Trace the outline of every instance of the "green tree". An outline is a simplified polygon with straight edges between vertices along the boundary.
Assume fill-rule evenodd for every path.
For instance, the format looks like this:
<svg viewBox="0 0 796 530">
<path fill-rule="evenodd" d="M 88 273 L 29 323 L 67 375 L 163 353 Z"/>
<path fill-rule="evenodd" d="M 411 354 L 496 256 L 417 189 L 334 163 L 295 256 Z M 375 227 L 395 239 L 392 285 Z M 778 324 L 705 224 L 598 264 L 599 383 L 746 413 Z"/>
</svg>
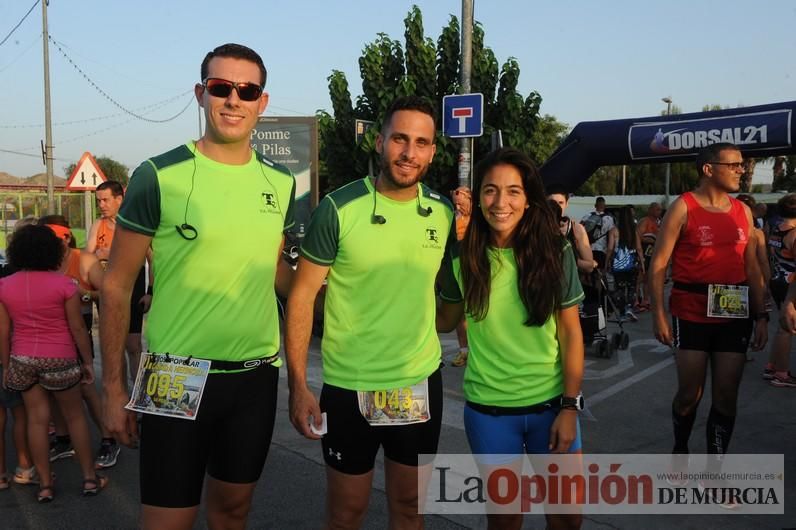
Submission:
<svg viewBox="0 0 796 530">
<path fill-rule="evenodd" d="M 95 159 L 100 168 L 108 180 L 114 180 L 119 182 L 126 187 L 129 181 L 129 169 L 123 164 L 107 156 L 103 155 Z M 65 174 L 69 176 L 73 173 L 76 167 L 77 162 L 67 165 L 64 169 Z"/>
<path fill-rule="evenodd" d="M 368 160 L 373 154 L 380 119 L 390 102 L 397 96 L 415 94 L 427 97 L 435 107 L 438 116 L 443 96 L 456 92 L 459 87 L 459 47 L 460 29 L 458 19 L 452 15 L 435 43 L 424 35 L 422 12 L 413 5 L 405 19 L 405 45 L 380 32 L 374 41 L 365 45 L 359 60 L 362 94 L 352 106 L 344 75 L 336 70 L 330 77 L 330 92 L 334 115 L 319 110 L 322 193 L 366 174 Z M 511 57 L 500 69 L 494 53 L 484 42 L 484 28 L 476 22 L 473 32 L 473 47 L 471 91 L 484 93 L 485 134 L 475 142 L 474 160 L 481 158 L 491 149 L 491 133 L 498 129 L 503 131 L 504 144 L 523 150 L 541 162 L 553 151 L 563 137 L 566 127 L 551 116 L 540 117 L 541 96 L 535 91 L 525 97 L 517 92 L 520 70 L 517 60 Z M 456 186 L 458 151 L 459 143 L 437 133 L 437 154 L 425 180 L 430 186 L 444 192 Z M 354 140 L 353 119 L 364 119 L 376 122 L 357 146 Z"/>
</svg>

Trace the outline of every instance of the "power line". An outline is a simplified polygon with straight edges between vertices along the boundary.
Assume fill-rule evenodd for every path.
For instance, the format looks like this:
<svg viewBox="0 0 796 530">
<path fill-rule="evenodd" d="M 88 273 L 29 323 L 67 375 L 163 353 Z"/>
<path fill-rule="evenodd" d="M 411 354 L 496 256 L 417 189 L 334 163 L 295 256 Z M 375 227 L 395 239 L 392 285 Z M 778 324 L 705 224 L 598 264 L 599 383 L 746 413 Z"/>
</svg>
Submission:
<svg viewBox="0 0 796 530">
<path fill-rule="evenodd" d="M 34 45 L 38 43 L 41 36 L 40 32 L 32 42 L 21 52 L 13 59 L 9 62 L 2 66 L 0 66 L 0 73 L 8 69 L 20 59 L 29 51 L 31 50 Z"/>
<path fill-rule="evenodd" d="M 33 154 L 27 153 L 11 150 L 4 149 L 0 149 L 0 152 L 22 156 L 31 157 L 41 159 L 42 154 Z M 60 158 L 54 158 L 54 160 L 65 162 L 70 161 L 65 159 Z"/>
<path fill-rule="evenodd" d="M 77 120 L 65 121 L 53 123 L 53 126 L 62 126 L 80 124 L 123 116 L 128 113 L 122 112 L 112 114 Z M 139 112 L 163 106 L 188 94 L 193 92 L 193 88 L 184 92 L 166 99 L 141 107 L 134 109 Z M 0 125 L 0 129 L 13 129 L 36 128 L 44 127 L 44 124 L 24 124 Z"/>
<path fill-rule="evenodd" d="M 0 47 L 4 44 L 19 27 L 30 14 L 33 10 L 39 3 L 40 0 L 36 0 L 28 11 L 22 18 L 6 36 L 1 42 L 0 40 Z"/>
<path fill-rule="evenodd" d="M 175 120 L 186 111 L 194 98 L 190 98 L 188 102 L 183 109 L 171 117 L 160 120 L 149 119 L 128 109 L 120 104 L 97 85 L 66 53 L 58 42 L 53 39 L 51 35 L 48 35 L 48 39 L 55 45 L 58 50 L 66 59 L 84 78 L 88 83 L 106 99 L 125 113 L 130 115 L 140 120 L 152 123 L 164 123 Z"/>
</svg>

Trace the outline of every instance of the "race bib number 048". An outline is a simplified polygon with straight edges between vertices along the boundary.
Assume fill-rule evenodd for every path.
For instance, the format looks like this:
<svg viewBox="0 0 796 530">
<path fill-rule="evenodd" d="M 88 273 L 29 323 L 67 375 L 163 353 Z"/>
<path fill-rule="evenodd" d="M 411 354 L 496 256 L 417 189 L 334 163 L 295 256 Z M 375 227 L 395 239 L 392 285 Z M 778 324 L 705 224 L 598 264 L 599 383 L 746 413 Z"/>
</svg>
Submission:
<svg viewBox="0 0 796 530">
<path fill-rule="evenodd" d="M 709 284 L 708 293 L 708 299 L 707 316 L 721 318 L 749 318 L 749 286 Z"/>
<path fill-rule="evenodd" d="M 426 422 L 431 418 L 428 403 L 428 380 L 426 379 L 414 386 L 382 390 L 357 392 L 359 408 L 362 415 L 371 425 L 378 426 L 401 425 Z"/>
<path fill-rule="evenodd" d="M 196 418 L 210 367 L 211 361 L 178 356 L 153 353 L 142 353 L 130 402 L 125 406 L 129 410 L 150 414 L 194 420 Z"/>
</svg>

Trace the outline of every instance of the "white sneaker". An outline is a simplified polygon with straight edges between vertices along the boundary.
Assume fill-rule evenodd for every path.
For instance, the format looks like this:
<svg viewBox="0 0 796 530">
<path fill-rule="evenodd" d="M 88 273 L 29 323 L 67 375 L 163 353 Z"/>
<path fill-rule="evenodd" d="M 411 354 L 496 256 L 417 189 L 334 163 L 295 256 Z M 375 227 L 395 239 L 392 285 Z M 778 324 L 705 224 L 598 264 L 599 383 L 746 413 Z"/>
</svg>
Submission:
<svg viewBox="0 0 796 530">
<path fill-rule="evenodd" d="M 31 484 L 39 484 L 40 480 L 37 472 L 35 467 L 31 467 L 26 469 L 20 467 L 16 467 L 16 471 L 14 475 L 13 480 L 15 483 L 24 485 Z"/>
</svg>

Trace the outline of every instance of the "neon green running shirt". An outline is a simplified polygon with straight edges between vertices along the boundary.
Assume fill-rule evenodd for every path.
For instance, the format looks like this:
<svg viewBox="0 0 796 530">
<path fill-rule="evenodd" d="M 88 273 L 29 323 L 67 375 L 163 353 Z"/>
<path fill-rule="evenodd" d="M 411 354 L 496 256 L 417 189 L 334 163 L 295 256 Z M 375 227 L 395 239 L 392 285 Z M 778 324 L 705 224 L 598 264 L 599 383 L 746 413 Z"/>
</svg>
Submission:
<svg viewBox="0 0 796 530">
<path fill-rule="evenodd" d="M 513 248 L 489 248 L 489 258 L 492 275 L 488 312 L 484 320 L 476 321 L 466 314 L 469 352 L 464 378 L 463 389 L 467 400 L 478 404 L 507 407 L 529 406 L 547 401 L 563 392 L 563 378 L 561 354 L 557 337 L 557 326 L 553 315 L 541 326 L 525 326 L 527 311 L 520 297 L 517 280 L 517 268 Z M 562 251 L 564 277 L 562 281 L 559 307 L 563 309 L 578 304 L 584 297 L 571 247 L 567 241 Z M 442 299 L 454 303 L 462 301 L 463 286 L 457 244 L 449 253 L 449 259 L 445 259 Z"/>
<path fill-rule="evenodd" d="M 301 248 L 301 256 L 316 264 L 330 267 L 325 302 L 324 332 L 322 346 L 324 382 L 332 385 L 353 390 L 378 390 L 412 385 L 426 378 L 440 366 L 441 348 L 435 328 L 435 281 L 449 238 L 455 237 L 452 206 L 448 201 L 423 185 L 419 185 L 421 207 L 433 210 L 426 216 L 420 215 L 417 200 L 399 202 L 375 192 L 370 179 L 364 178 L 353 182 L 326 196 L 315 210 Z M 373 222 L 374 201 L 376 214 L 386 218 L 384 225 Z"/>
<path fill-rule="evenodd" d="M 284 230 L 292 226 L 295 182 L 289 170 L 272 162 L 253 151 L 249 163 L 237 166 L 222 164 L 203 156 L 192 142 L 144 162 L 134 171 L 117 219 L 125 229 L 153 237 L 154 294 L 146 328 L 149 351 L 214 360 L 239 361 L 265 357 L 277 353 L 280 346 L 278 317 L 274 287 L 276 265 Z M 196 227 L 198 237 L 189 241 L 180 236 L 175 227 L 187 223 Z"/>
</svg>

